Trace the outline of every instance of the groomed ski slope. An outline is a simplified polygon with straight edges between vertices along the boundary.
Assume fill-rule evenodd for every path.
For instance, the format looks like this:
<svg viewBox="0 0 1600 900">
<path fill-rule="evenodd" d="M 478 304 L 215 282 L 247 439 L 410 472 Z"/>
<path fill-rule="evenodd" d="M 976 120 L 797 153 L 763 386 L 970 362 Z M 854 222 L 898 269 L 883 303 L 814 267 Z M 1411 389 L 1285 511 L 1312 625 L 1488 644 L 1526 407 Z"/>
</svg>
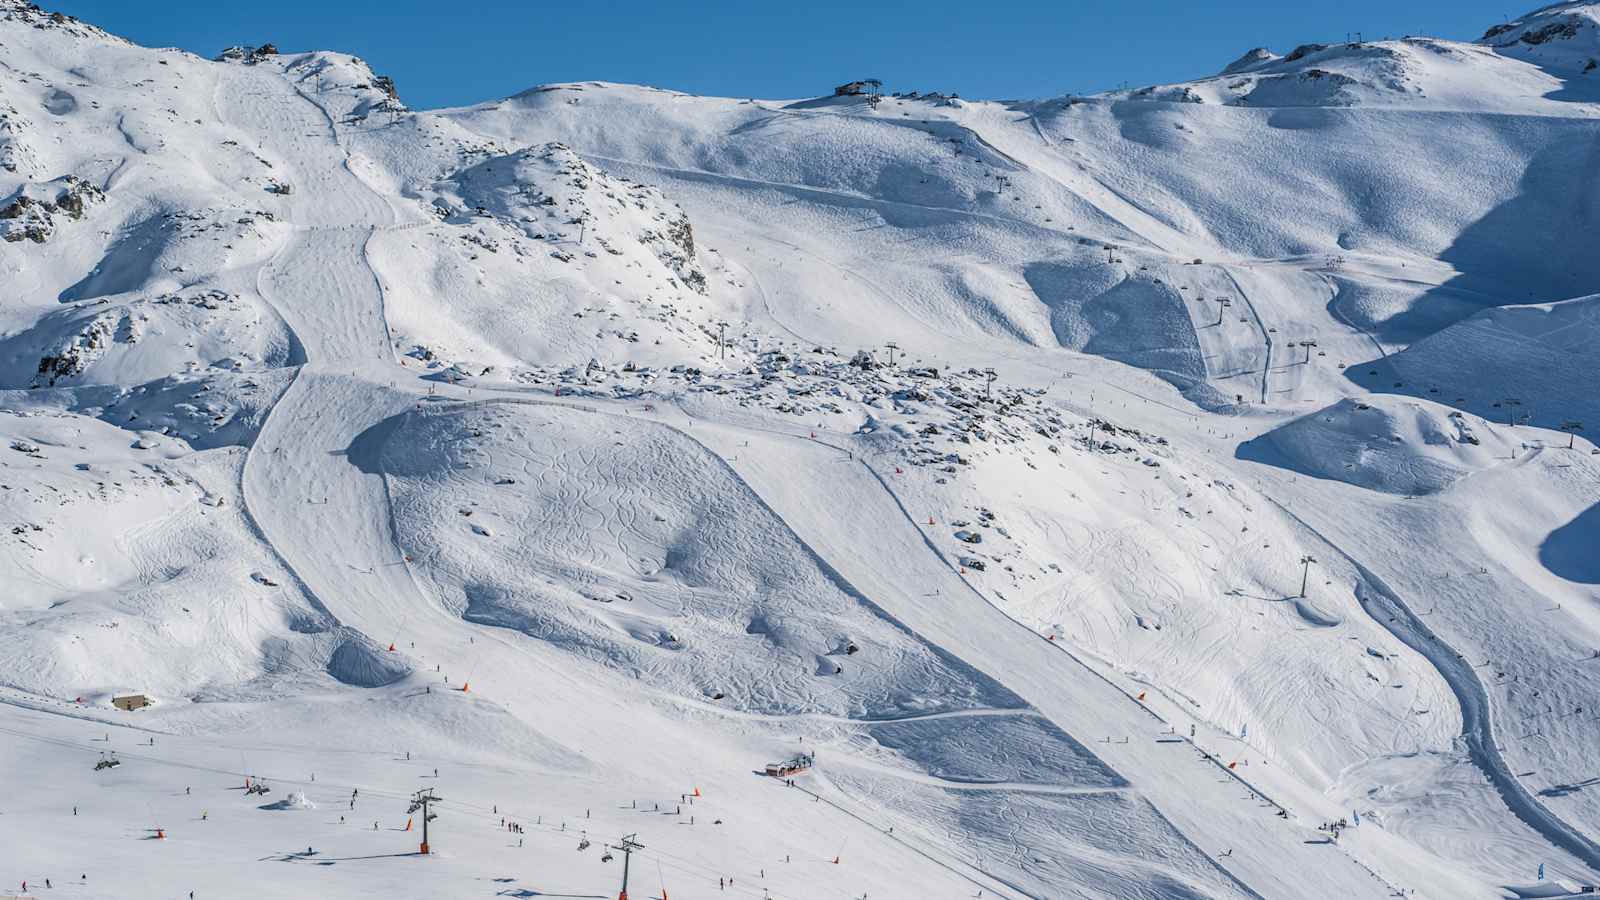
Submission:
<svg viewBox="0 0 1600 900">
<path fill-rule="evenodd" d="M 637 833 L 634 895 L 1114 897 L 1531 896 L 1600 879 L 1600 812 L 1587 750 L 1596 738 L 1594 572 L 1582 559 L 1600 497 L 1593 445 L 1554 429 L 1588 409 L 1583 343 L 1597 271 L 1580 235 L 1592 211 L 1596 101 L 1566 45 L 1390 41 L 1248 57 L 1220 78 L 1091 98 L 1001 104 L 922 97 L 741 102 L 601 83 L 553 86 L 464 110 L 405 111 L 361 60 L 333 53 L 237 56 L 223 63 L 135 47 L 75 21 L 0 1 L 0 35 L 11 59 L 0 82 L 0 197 L 82 196 L 83 207 L 18 208 L 0 252 L 17 299 L 0 312 L 8 599 L 0 604 L 0 765 L 25 775 L 0 817 L 1 877 L 98 896 L 336 896 L 607 895 L 621 875 L 603 844 Z M 1589 40 L 1594 8 L 1580 2 L 1538 13 L 1563 40 Z M 445 796 L 427 857 L 405 801 L 428 786 Z M 791 787 L 757 770 L 802 751 L 819 761 Z M 111 696 L 139 690 L 155 702 L 136 714 L 112 709 Z"/>
</svg>

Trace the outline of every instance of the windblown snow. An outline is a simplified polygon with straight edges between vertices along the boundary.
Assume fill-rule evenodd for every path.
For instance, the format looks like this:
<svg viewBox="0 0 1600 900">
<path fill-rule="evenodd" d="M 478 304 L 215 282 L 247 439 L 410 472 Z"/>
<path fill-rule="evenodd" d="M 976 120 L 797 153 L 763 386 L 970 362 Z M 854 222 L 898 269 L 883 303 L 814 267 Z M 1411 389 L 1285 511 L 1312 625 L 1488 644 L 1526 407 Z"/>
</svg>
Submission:
<svg viewBox="0 0 1600 900">
<path fill-rule="evenodd" d="M 239 44 L 211 59 L 134 44 L 21 0 L 0 0 L 0 764 L 13 775 L 0 806 L 0 889 L 100 897 L 614 896 L 745 897 L 1259 898 L 1564 896 L 1600 882 L 1600 455 L 1589 437 L 1599 424 L 1600 3 L 1562 2 L 1495 26 L 1472 44 L 1415 36 L 1248 51 L 1213 77 L 1095 95 L 992 102 L 919 89 L 790 100 L 720 99 L 600 82 L 548 85 L 462 109 L 413 111 L 396 83 L 354 56 Z"/>
</svg>

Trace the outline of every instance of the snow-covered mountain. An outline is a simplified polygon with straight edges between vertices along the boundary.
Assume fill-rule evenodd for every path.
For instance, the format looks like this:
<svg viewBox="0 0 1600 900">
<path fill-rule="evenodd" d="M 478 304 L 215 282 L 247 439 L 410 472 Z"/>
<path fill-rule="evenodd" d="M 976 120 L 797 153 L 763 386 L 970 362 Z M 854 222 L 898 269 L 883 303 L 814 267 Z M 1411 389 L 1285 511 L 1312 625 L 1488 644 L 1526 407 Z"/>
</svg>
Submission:
<svg viewBox="0 0 1600 900">
<path fill-rule="evenodd" d="M 140 46 L 18 0 L 0 0 L 0 630 L 0 756 L 17 778 L 0 809 L 0 877 L 109 897 L 607 895 L 617 887 L 621 836 L 637 835 L 633 896 L 859 897 L 1552 897 L 1600 881 L 1599 693 L 1600 459 L 1582 426 L 1596 427 L 1600 92 L 1596 2 L 1555 4 L 1464 43 L 1417 37 L 1249 52 L 1211 78 L 1093 96 L 993 102 L 922 93 L 744 101 L 597 82 L 551 85 L 458 110 L 410 110 L 399 85 L 354 56 L 240 44 L 212 58 Z M 444 798 L 422 857 L 412 792 L 433 786 Z M 803 774 L 769 778 L 766 762 L 815 755 Z"/>
<path fill-rule="evenodd" d="M 1600 8 L 1586 0 L 1569 0 L 1543 7 L 1517 19 L 1494 26 L 1487 30 L 1479 43 L 1492 47 L 1498 53 L 1532 63 L 1543 68 L 1570 74 L 1590 75 L 1600 68 Z"/>
</svg>

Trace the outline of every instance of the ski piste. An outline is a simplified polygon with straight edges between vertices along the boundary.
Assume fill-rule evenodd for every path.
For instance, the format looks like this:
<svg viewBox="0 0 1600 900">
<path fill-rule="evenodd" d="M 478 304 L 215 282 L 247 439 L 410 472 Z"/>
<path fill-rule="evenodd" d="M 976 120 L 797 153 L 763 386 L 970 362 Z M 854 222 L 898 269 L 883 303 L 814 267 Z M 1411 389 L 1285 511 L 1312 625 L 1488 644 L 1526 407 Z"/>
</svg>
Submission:
<svg viewBox="0 0 1600 900">
<path fill-rule="evenodd" d="M 405 88 L 348 54 L 255 44 L 208 56 L 138 46 L 65 14 L 0 1 L 0 758 L 10 774 L 0 824 L 0 888 L 127 898 L 452 896 L 1021 897 L 1544 897 L 1600 883 L 1597 723 L 1600 455 L 1595 454 L 1600 105 L 1596 3 L 1560 3 L 1493 26 L 1481 40 L 1359 39 L 1248 52 L 1211 78 L 1085 95 L 993 102 L 840 74 L 810 99 L 715 98 L 606 82 L 554 84 L 459 109 L 409 109 Z"/>
</svg>

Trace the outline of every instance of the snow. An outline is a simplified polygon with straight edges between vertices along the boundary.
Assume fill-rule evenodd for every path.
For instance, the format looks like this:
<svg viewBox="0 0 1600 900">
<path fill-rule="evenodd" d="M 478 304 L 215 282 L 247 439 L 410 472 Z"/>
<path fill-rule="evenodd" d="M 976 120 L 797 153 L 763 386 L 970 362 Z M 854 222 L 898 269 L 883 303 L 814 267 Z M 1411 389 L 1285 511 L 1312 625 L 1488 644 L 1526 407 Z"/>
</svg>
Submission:
<svg viewBox="0 0 1600 900">
<path fill-rule="evenodd" d="M 1410 496 L 1440 492 L 1467 474 L 1490 467 L 1515 449 L 1497 434 L 1480 438 L 1466 415 L 1458 411 L 1448 412 L 1426 401 L 1397 402 L 1384 397 L 1368 402 L 1347 398 L 1330 407 L 1298 419 L 1241 446 L 1240 455 L 1304 473 L 1344 481 L 1373 490 Z"/>
<path fill-rule="evenodd" d="M 229 51 L 216 60 L 135 46 L 68 17 L 0 0 L 0 584 L 0 764 L 16 775 L 0 809 L 0 877 L 109 897 L 250 896 L 607 895 L 618 888 L 618 839 L 637 834 L 633 895 L 1120 897 L 1546 896 L 1600 881 L 1600 796 L 1596 783 L 1600 458 L 1580 421 L 1596 426 L 1594 177 L 1600 133 L 1594 2 L 1547 6 L 1468 44 L 1421 37 L 1249 52 L 1214 77 L 1086 97 L 958 102 L 938 94 L 739 101 L 600 82 L 549 85 L 462 109 L 413 112 L 363 60 L 338 52 Z M 443 796 L 424 856 L 414 791 Z M 803 752 L 817 761 L 791 785 L 760 768 Z M 130 692 L 152 705 L 125 713 L 110 700 Z"/>
</svg>

